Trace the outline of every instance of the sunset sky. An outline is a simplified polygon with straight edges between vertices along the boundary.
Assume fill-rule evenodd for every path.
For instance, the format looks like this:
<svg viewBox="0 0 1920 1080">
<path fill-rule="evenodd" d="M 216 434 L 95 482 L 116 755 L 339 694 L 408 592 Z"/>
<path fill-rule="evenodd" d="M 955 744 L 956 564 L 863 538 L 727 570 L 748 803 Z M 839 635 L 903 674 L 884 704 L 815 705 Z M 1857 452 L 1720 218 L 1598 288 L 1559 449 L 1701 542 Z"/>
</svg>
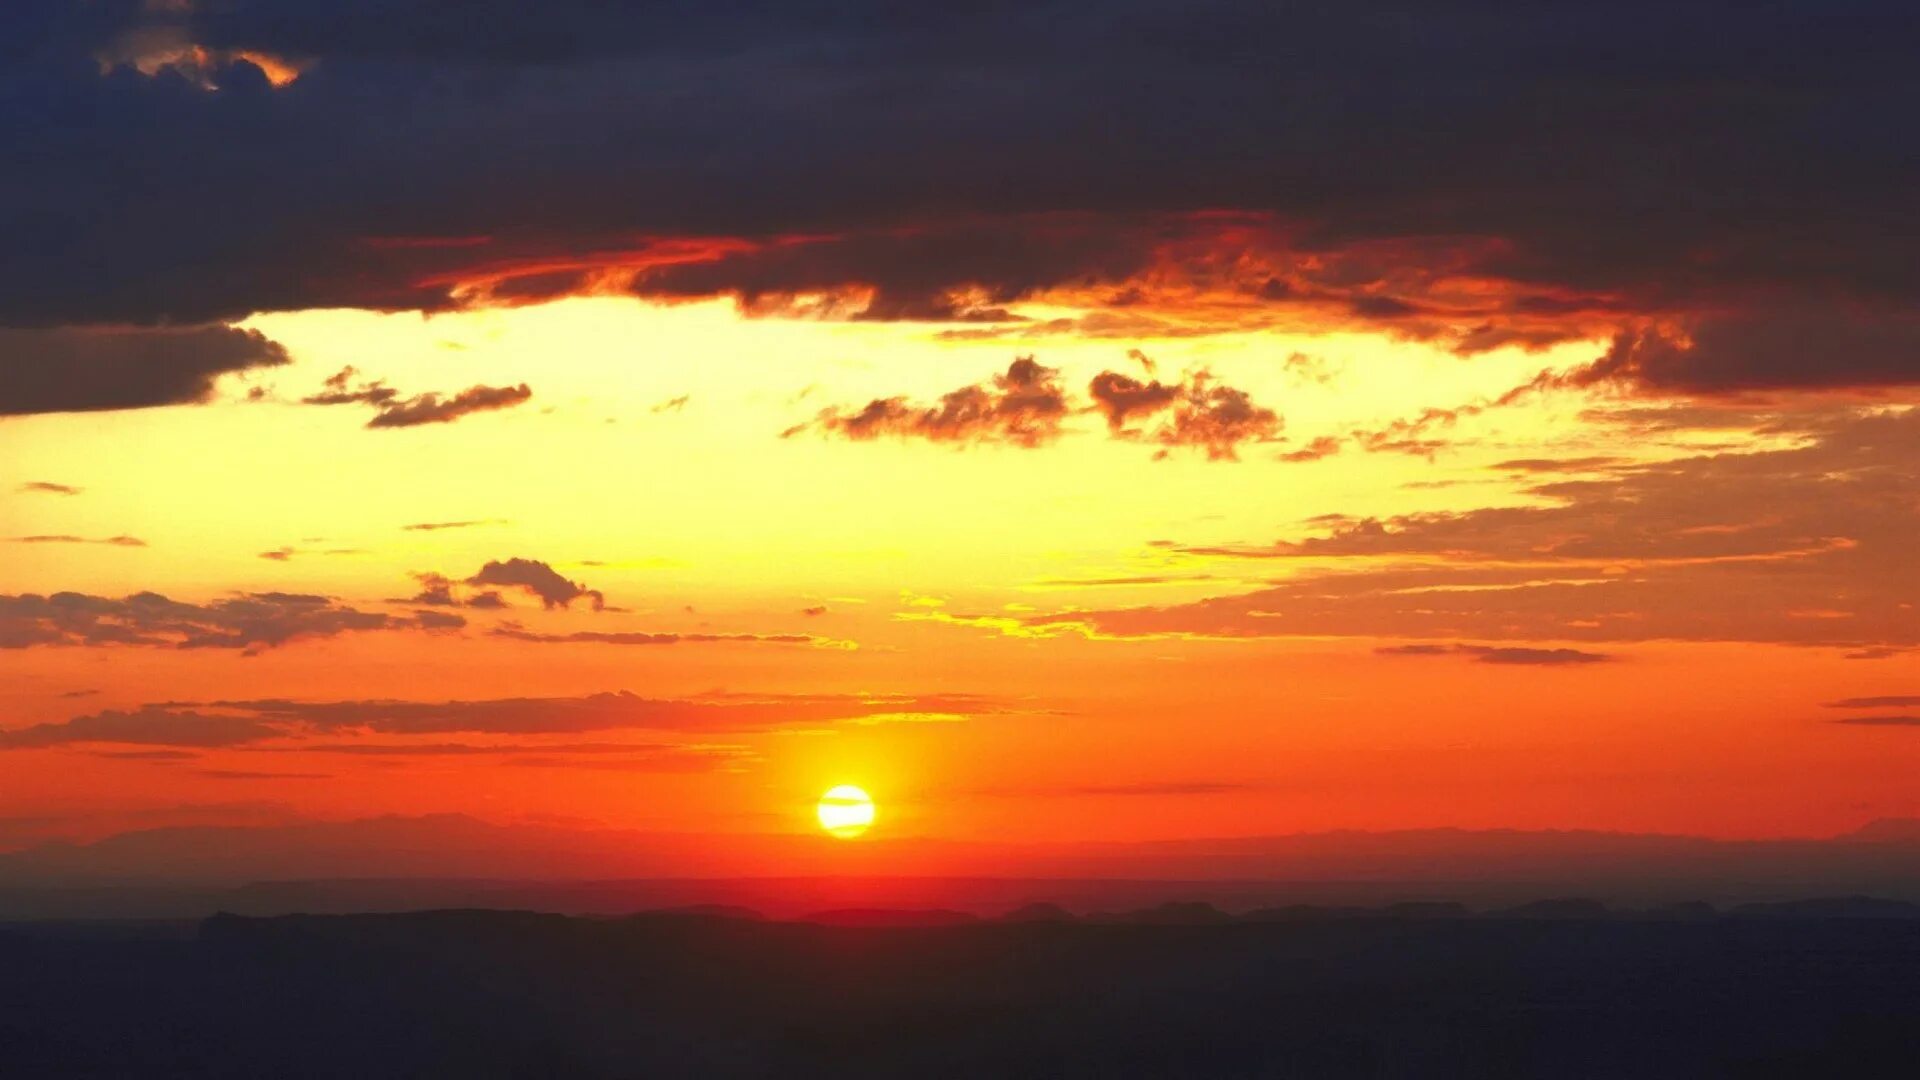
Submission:
<svg viewBox="0 0 1920 1080">
<path fill-rule="evenodd" d="M 368 0 L 26 0 L 0 18 L 0 848 L 170 825 L 267 825 L 421 815 L 684 835 L 745 852 L 788 836 L 847 850 L 899 841 L 1084 844 L 1418 828 L 1613 830 L 1741 838 L 1828 836 L 1920 810 L 1920 214 L 1910 128 L 1920 94 L 1902 10 L 1787 5 L 1738 21 L 1709 4 L 1210 5 L 714 3 L 611 13 L 590 2 L 379 5 Z M 839 783 L 871 792 L 879 820 L 857 841 L 821 837 L 813 801 Z"/>
</svg>

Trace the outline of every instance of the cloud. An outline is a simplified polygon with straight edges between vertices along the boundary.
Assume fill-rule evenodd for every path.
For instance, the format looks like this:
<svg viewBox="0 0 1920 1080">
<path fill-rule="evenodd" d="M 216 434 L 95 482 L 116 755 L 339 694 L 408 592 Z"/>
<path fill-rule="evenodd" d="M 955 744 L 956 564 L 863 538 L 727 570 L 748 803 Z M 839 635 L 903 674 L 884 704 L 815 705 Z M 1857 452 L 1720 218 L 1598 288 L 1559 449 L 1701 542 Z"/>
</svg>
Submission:
<svg viewBox="0 0 1920 1080">
<path fill-rule="evenodd" d="M 740 747 L 694 747 L 662 746 L 617 756 L 578 756 L 563 754 L 539 753 L 509 759 L 504 763 L 511 767 L 626 772 L 685 774 L 738 769 L 742 764 L 756 757 L 751 751 Z"/>
<path fill-rule="evenodd" d="M 379 380 L 353 383 L 359 372 L 348 365 L 326 379 L 322 392 L 301 399 L 303 404 L 327 406 L 357 404 L 369 405 L 377 410 L 366 426 L 373 429 L 410 427 L 452 422 L 467 415 L 513 407 L 531 399 L 532 393 L 527 385 L 496 387 L 477 385 L 447 398 L 432 392 L 405 398 Z"/>
<path fill-rule="evenodd" d="M 403 531 L 436 531 L 477 527 L 490 525 L 507 524 L 503 519 L 475 519 L 458 521 L 414 523 L 401 526 Z"/>
<path fill-rule="evenodd" d="M 1920 695 L 1886 695 L 1878 696 L 1848 698 L 1826 703 L 1826 707 L 1845 709 L 1865 709 L 1895 707 L 1920 706 Z"/>
<path fill-rule="evenodd" d="M 105 743 L 202 748 L 229 747 L 276 737 L 283 733 L 275 726 L 254 717 L 179 712 L 162 706 L 149 705 L 133 711 L 107 711 L 0 733 L 0 747 L 11 749 L 31 749 L 79 743 Z"/>
<path fill-rule="evenodd" d="M 299 556 L 314 554 L 333 556 L 344 556 L 365 554 L 365 549 L 351 548 L 311 549 L 283 546 L 276 549 L 258 553 L 257 557 L 266 560 L 278 562 L 288 562 Z"/>
<path fill-rule="evenodd" d="M 1283 462 L 1296 463 L 1316 461 L 1339 454 L 1343 442 L 1335 436 L 1320 436 L 1313 439 L 1306 445 L 1297 450 L 1282 452 L 1277 458 Z"/>
<path fill-rule="evenodd" d="M 858 647 L 853 642 L 826 638 L 808 634 L 615 631 L 579 631 L 563 633 L 543 633 L 528 630 L 518 624 L 508 623 L 489 631 L 494 636 L 538 644 L 601 644 L 629 646 L 675 645 L 685 643 L 735 643 L 808 646 L 849 650 Z"/>
<path fill-rule="evenodd" d="M 251 781 L 260 780 L 312 780 L 333 779 L 333 774 L 307 772 L 277 772 L 223 769 L 196 770 L 196 775 L 217 780 Z"/>
<path fill-rule="evenodd" d="M 1011 707 L 997 699 L 965 694 L 711 694 L 688 698 L 650 698 L 623 691 L 573 697 L 492 699 L 438 702 L 383 700 L 306 701 L 275 699 L 153 703 L 131 711 L 106 711 L 0 733 L 0 748 L 33 749 L 80 744 L 115 744 L 206 749 L 272 744 L 265 748 L 373 756 L 463 756 L 534 752 L 546 754 L 645 753 L 660 747 L 623 744 L 499 744 L 290 741 L 341 737 L 450 735 L 547 736 L 625 730 L 688 732 L 743 732 L 793 726 L 881 722 L 901 716 L 939 716 L 950 719 L 1006 711 Z"/>
<path fill-rule="evenodd" d="M 820 412 L 814 421 L 787 430 L 786 438 L 811 429 L 860 441 L 886 436 L 958 443 L 1002 442 L 1031 449 L 1058 439 L 1065 417 L 1078 408 L 1058 381 L 1059 371 L 1039 365 L 1032 357 L 1021 357 L 990 383 L 971 385 L 944 395 L 938 406 L 915 404 L 902 397 L 875 399 L 856 411 L 833 406 Z M 1144 382 L 1122 373 L 1104 370 L 1089 382 L 1092 409 L 1104 417 L 1112 438 L 1155 442 L 1163 448 L 1159 457 L 1178 447 L 1202 448 L 1211 461 L 1238 460 L 1237 448 L 1249 441 L 1276 441 L 1283 422 L 1272 410 L 1254 404 L 1244 391 L 1216 383 L 1208 371 L 1201 369 L 1187 373 L 1179 383 Z M 1157 416 L 1160 422 L 1147 428 L 1133 426 L 1135 420 Z M 1132 350 L 1147 365 L 1152 361 Z"/>
<path fill-rule="evenodd" d="M 569 607 L 575 599 L 588 599 L 594 611 L 604 610 L 605 602 L 603 594 L 562 577 L 545 562 L 515 557 L 502 561 L 489 561 L 474 575 L 466 580 L 465 584 L 519 589 L 538 597 L 545 608 Z"/>
<path fill-rule="evenodd" d="M 382 407 L 392 403 L 398 396 L 398 391 L 388 387 L 380 380 L 354 382 L 359 373 L 357 368 L 349 365 L 323 380 L 323 391 L 300 399 L 302 404 L 324 406 L 363 404 Z"/>
<path fill-rule="evenodd" d="M 1724 314 L 1704 315 L 1684 320 L 1677 326 L 1621 331 L 1603 357 L 1568 377 L 1575 384 L 1624 380 L 1658 390 L 1719 394 L 1761 390 L 1895 387 L 1920 383 L 1920 315 L 1871 314 L 1839 305 L 1788 305 Z"/>
<path fill-rule="evenodd" d="M 915 405 L 900 397 L 873 400 L 854 412 L 833 406 L 821 411 L 813 422 L 788 430 L 789 437 L 811 427 L 821 432 L 859 441 L 883 437 L 914 438 L 953 443 L 1002 442 L 1031 449 L 1057 438 L 1069 406 L 1058 380 L 1058 370 L 1039 365 L 1032 357 L 1019 357 L 987 383 L 966 386 L 944 395 L 938 405 Z"/>
<path fill-rule="evenodd" d="M 22 493 L 40 493 L 70 496 L 80 495 L 82 489 L 74 486 L 44 481 L 30 481 L 21 483 L 15 490 Z"/>
<path fill-rule="evenodd" d="M 1135 0 L 1120 4 L 962 6 L 909 18 L 890 5 L 684 5 L 665 11 L 569 0 L 450 21 L 429 5 L 241 0 L 219 4 L 12 4 L 0 18 L 0 129 L 16 134 L 7 192 L 19 220 L 0 270 L 0 326 L 197 326 L 261 311 L 340 307 L 439 311 L 485 295 L 517 302 L 584 288 L 661 297 L 732 295 L 753 312 L 805 311 L 855 318 L 998 319 L 1026 299 L 1068 292 L 1107 322 L 1148 319 L 1186 333 L 1292 316 L 1444 339 L 1465 352 L 1607 336 L 1659 318 L 1687 324 L 1695 345 L 1686 359 L 1643 348 L 1622 375 L 1658 387 L 1894 385 L 1917 377 L 1905 336 L 1920 275 L 1902 241 L 1916 223 L 1906 146 L 1920 107 L 1920 77 L 1908 70 L 1912 18 L 1899 4 L 1867 5 L 1838 20 L 1808 0 L 1733 19 L 1718 2 L 1615 6 L 1351 3 L 1314 8 Z M 1704 320 L 1780 319 L 1781 297 L 1810 297 L 1806 336 L 1751 337 L 1758 352 L 1719 347 Z M 543 153 L 523 152 L 528 125 L 537 123 Z"/>
<path fill-rule="evenodd" d="M 1581 665 L 1615 660 L 1613 655 L 1566 648 L 1539 648 L 1458 644 L 1450 645 L 1436 645 L 1423 643 L 1375 648 L 1375 654 L 1386 656 L 1420 656 L 1465 655 L 1474 657 L 1476 662 L 1500 665 L 1523 666 L 1558 666 Z"/>
<path fill-rule="evenodd" d="M 1505 460 L 1492 465 L 1492 469 L 1512 472 L 1535 473 L 1588 472 L 1605 470 L 1628 463 L 1628 459 L 1614 456 L 1586 456 L 1567 458 L 1529 458 Z"/>
<path fill-rule="evenodd" d="M 1879 660 L 1890 659 L 1903 654 L 1906 650 L 1897 648 L 1883 647 L 1876 646 L 1857 650 L 1844 654 L 1842 659 L 1853 660 Z"/>
<path fill-rule="evenodd" d="M 1119 372 L 1104 371 L 1094 377 L 1087 390 L 1113 436 L 1121 438 L 1145 438 L 1167 448 L 1190 447 L 1204 449 L 1210 461 L 1238 460 L 1238 446 L 1249 441 L 1276 441 L 1283 424 L 1275 411 L 1256 405 L 1244 391 L 1216 383 L 1209 370 L 1190 370 L 1179 382 L 1168 386 L 1157 379 L 1144 383 Z M 1164 414 L 1161 424 L 1143 432 L 1129 426 L 1134 419 Z M 1134 349 L 1137 359 L 1146 357 Z"/>
<path fill-rule="evenodd" d="M 1166 447 L 1193 447 L 1203 449 L 1210 461 L 1238 461 L 1237 447 L 1248 441 L 1265 442 L 1277 439 L 1282 423 L 1273 410 L 1256 405 L 1245 392 L 1232 387 L 1212 384 L 1208 374 L 1203 371 L 1191 375 L 1181 397 L 1171 408 L 1165 422 L 1150 434 L 1150 438 Z"/>
<path fill-rule="evenodd" d="M 1034 581 L 1032 585 L 1037 588 L 1106 588 L 1110 587 L 1174 585 L 1214 579 L 1212 574 L 1139 574 L 1133 575 L 1087 578 L 1047 578 Z"/>
<path fill-rule="evenodd" d="M 702 761 L 718 758 L 732 760 L 746 753 L 745 747 L 701 744 L 689 745 L 661 743 L 598 742 L 592 743 L 499 742 L 482 744 L 438 742 L 434 743 L 365 741 L 344 743 L 302 743 L 295 746 L 261 748 L 362 757 L 410 758 L 480 757 L 497 758 L 534 752 L 561 757 L 593 757 L 610 756 L 622 758 L 621 767 L 632 768 L 651 760 L 682 757 Z"/>
<path fill-rule="evenodd" d="M 144 540 L 126 535 L 120 535 L 98 539 L 66 534 L 38 534 L 11 538 L 14 543 L 45 544 L 49 543 L 68 544 L 94 544 L 123 547 L 144 547 L 148 546 Z"/>
<path fill-rule="evenodd" d="M 112 410 L 201 403 L 212 397 L 217 379 L 223 375 L 285 364 L 290 360 L 284 348 L 256 331 L 219 326 L 153 329 L 6 328 L 0 319 L 0 416 Z M 78 490 L 38 482 L 25 485 L 22 489 L 73 495 Z"/>
<path fill-rule="evenodd" d="M 1887 410 L 1808 417 L 1804 442 L 1796 447 L 1740 453 L 1709 453 L 1615 470 L 1596 478 L 1554 484 L 1529 505 L 1324 520 L 1302 534 L 1266 544 L 1174 545 L 1167 551 L 1192 561 L 1281 561 L 1288 572 L 1267 587 L 1180 604 L 1024 615 L 1001 632 L 1242 637 L 1321 635 L 1425 639 L 1568 642 L 1673 640 L 1768 642 L 1872 650 L 1920 647 L 1920 564 L 1911 553 L 1920 527 L 1920 410 Z"/>
<path fill-rule="evenodd" d="M 1220 795 L 1249 790 L 1249 784 L 1222 781 L 1164 781 L 1121 784 L 1082 785 L 1062 790 L 1062 794 L 1097 797 L 1174 797 Z"/>
<path fill-rule="evenodd" d="M 467 415 L 504 409 L 523 403 L 531 398 L 532 392 L 525 383 L 514 386 L 493 387 L 477 385 L 445 399 L 434 393 L 427 393 L 383 407 L 368 423 L 368 428 L 399 428 L 451 422 Z"/>
<path fill-rule="evenodd" d="M 1171 406 L 1181 392 L 1179 387 L 1166 385 L 1156 380 L 1144 382 L 1119 372 L 1103 371 L 1094 377 L 1089 384 L 1089 393 L 1097 409 L 1105 418 L 1111 432 L 1120 433 L 1135 416 L 1150 415 Z"/>
<path fill-rule="evenodd" d="M 1920 716 L 1910 715 L 1876 715 L 1874 716 L 1852 716 L 1833 721 L 1834 723 L 1857 726 L 1887 726 L 1904 727 L 1909 726 L 1920 727 Z"/>
<path fill-rule="evenodd" d="M 0 595 L 0 649 L 48 646 L 129 646 L 255 650 L 283 645 L 296 640 L 380 630 L 454 630 L 465 624 L 460 617 L 422 611 L 406 617 L 357 610 L 329 597 L 275 592 L 245 593 L 200 604 L 172 600 L 157 593 L 143 592 L 116 599 L 69 592 L 46 594 Z"/>
</svg>

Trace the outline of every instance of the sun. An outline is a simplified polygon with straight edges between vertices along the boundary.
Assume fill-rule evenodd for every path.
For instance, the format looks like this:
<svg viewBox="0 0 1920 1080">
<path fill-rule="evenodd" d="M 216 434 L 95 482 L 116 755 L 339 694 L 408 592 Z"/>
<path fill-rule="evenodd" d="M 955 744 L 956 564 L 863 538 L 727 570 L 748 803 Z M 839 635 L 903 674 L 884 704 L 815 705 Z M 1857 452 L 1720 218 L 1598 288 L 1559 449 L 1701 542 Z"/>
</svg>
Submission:
<svg viewBox="0 0 1920 1080">
<path fill-rule="evenodd" d="M 816 808 L 817 817 L 822 827 L 832 836 L 843 839 L 849 839 L 865 833 L 875 820 L 875 808 L 872 798 L 861 788 L 851 785 L 839 785 L 822 794 Z"/>
</svg>

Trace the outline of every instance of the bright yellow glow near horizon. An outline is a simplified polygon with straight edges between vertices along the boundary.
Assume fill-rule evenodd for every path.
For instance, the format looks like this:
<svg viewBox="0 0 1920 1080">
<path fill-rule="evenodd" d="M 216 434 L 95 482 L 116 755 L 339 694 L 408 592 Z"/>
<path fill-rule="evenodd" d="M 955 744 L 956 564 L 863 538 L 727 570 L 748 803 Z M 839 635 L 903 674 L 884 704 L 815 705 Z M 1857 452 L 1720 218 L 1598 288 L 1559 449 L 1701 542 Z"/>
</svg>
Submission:
<svg viewBox="0 0 1920 1080">
<path fill-rule="evenodd" d="M 821 826 L 832 836 L 842 839 L 849 839 L 862 835 L 871 827 L 875 819 L 875 808 L 871 797 L 861 788 L 851 785 L 839 785 L 825 792 L 817 803 L 816 812 Z"/>
</svg>

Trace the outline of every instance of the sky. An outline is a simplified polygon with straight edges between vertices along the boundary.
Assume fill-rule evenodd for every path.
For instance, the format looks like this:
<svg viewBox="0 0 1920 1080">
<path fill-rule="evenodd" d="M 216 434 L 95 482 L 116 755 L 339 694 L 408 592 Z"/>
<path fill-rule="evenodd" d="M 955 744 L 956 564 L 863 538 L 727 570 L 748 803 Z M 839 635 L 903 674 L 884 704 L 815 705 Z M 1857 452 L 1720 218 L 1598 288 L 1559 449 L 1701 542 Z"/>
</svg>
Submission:
<svg viewBox="0 0 1920 1080">
<path fill-rule="evenodd" d="M 452 815 L 493 823 L 695 837 L 740 859 L 789 838 L 825 855 L 896 841 L 1083 846 L 1406 829 L 1596 830 L 1743 839 L 1824 837 L 1920 812 L 1920 263 L 1915 263 L 1915 16 L 1902 5 L 1496 4 L 971 3 L 924 11 L 856 2 L 633 7 L 288 0 L 25 0 L 0 21 L 0 659 L 0 847 L 182 825 L 262 826 Z M 813 802 L 840 783 L 871 792 L 879 818 L 857 841 L 821 837 Z"/>
</svg>

